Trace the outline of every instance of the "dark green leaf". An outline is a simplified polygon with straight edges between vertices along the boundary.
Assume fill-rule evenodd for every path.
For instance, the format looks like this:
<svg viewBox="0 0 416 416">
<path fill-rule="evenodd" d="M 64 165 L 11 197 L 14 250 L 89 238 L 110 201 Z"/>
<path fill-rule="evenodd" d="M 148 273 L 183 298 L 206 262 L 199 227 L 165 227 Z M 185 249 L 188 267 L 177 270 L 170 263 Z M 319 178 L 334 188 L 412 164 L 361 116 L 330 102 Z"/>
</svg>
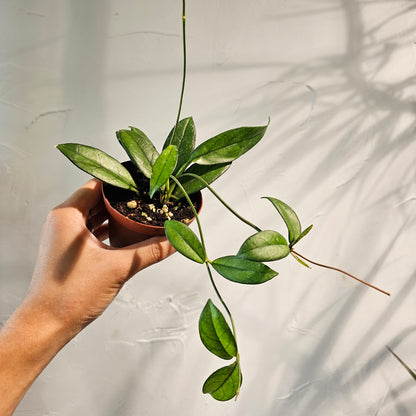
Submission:
<svg viewBox="0 0 416 416">
<path fill-rule="evenodd" d="M 166 149 L 164 149 L 153 165 L 153 171 L 152 175 L 150 179 L 150 197 L 152 198 L 155 192 L 163 185 L 167 182 L 175 167 L 177 162 L 178 152 L 177 147 L 173 145 L 169 145 Z"/>
<path fill-rule="evenodd" d="M 301 225 L 299 220 L 295 212 L 285 203 L 275 198 L 269 197 L 262 197 L 268 199 L 272 203 L 279 213 L 286 224 L 288 231 L 288 238 L 290 243 L 292 244 L 300 237 L 301 233 Z"/>
<path fill-rule="evenodd" d="M 209 184 L 213 182 L 223 174 L 227 171 L 231 164 L 232 163 L 221 163 L 223 164 L 207 165 L 202 165 L 194 164 L 189 167 L 183 174 L 179 179 L 181 183 L 185 190 L 189 195 L 198 191 L 206 187 L 205 186 L 204 183 L 193 177 L 185 176 L 187 172 L 195 174 L 199 176 L 203 179 Z M 173 193 L 173 194 L 177 199 L 183 197 L 182 191 L 177 187 Z"/>
<path fill-rule="evenodd" d="M 241 371 L 237 361 L 227 367 L 223 367 L 211 374 L 205 382 L 202 390 L 204 394 L 209 393 L 215 399 L 221 401 L 226 401 L 231 399 L 238 394 L 242 382 Z"/>
<path fill-rule="evenodd" d="M 174 174 L 175 176 L 179 171 L 179 173 L 185 169 L 187 165 L 186 161 L 187 162 L 191 154 L 194 149 L 195 143 L 195 127 L 194 122 L 192 117 L 190 117 L 182 120 L 172 129 L 167 138 L 164 145 L 164 149 L 170 145 L 175 145 L 178 149 L 178 160 Z M 175 131 L 175 137 L 172 136 Z"/>
<path fill-rule="evenodd" d="M 401 364 L 404 367 L 414 380 L 416 380 L 416 373 L 391 349 L 387 346 L 387 348 Z"/>
<path fill-rule="evenodd" d="M 191 260 L 201 264 L 205 262 L 205 255 L 204 250 L 198 238 L 195 234 L 189 227 L 182 223 L 177 221 L 172 220 L 165 222 L 165 234 L 169 241 L 176 250 L 183 255 Z"/>
<path fill-rule="evenodd" d="M 159 155 L 156 149 L 146 135 L 139 129 L 131 127 L 131 130 L 120 130 L 116 132 L 117 138 L 125 150 L 131 160 L 147 178 L 151 178 L 153 164 Z"/>
<path fill-rule="evenodd" d="M 266 132 L 267 126 L 262 126 L 260 127 L 242 127 L 226 131 L 204 142 L 193 151 L 190 157 L 190 161 L 195 162 L 201 165 L 206 165 L 231 162 L 238 158 L 252 148 L 256 144 L 257 144 Z"/>
<path fill-rule="evenodd" d="M 310 225 L 310 226 L 306 228 L 306 229 L 302 231 L 298 238 L 292 243 L 292 246 L 298 242 L 310 232 L 313 227 L 313 225 Z"/>
<path fill-rule="evenodd" d="M 249 237 L 242 245 L 237 255 L 240 258 L 259 262 L 279 260 L 285 257 L 289 254 L 290 250 L 289 246 L 286 240 L 282 235 L 275 231 L 265 230 L 266 231 L 261 231 Z"/>
<path fill-rule="evenodd" d="M 240 258 L 236 256 L 226 256 L 217 259 L 212 262 L 213 268 L 220 274 L 227 279 L 238 283 L 249 284 L 258 284 L 263 283 L 275 277 L 278 273 L 262 263 L 257 262 Z"/>
<path fill-rule="evenodd" d="M 137 186 L 127 169 L 115 159 L 104 152 L 96 148 L 76 143 L 67 143 L 65 144 L 60 144 L 56 146 L 69 160 L 79 168 L 98 179 L 104 182 L 114 186 L 138 192 Z"/>
<path fill-rule="evenodd" d="M 223 315 L 218 308 L 214 305 L 209 298 L 201 314 L 199 321 L 199 333 L 202 342 L 209 351 L 221 358 L 227 360 L 237 356 L 237 348 L 234 336 L 227 323 Z"/>
</svg>

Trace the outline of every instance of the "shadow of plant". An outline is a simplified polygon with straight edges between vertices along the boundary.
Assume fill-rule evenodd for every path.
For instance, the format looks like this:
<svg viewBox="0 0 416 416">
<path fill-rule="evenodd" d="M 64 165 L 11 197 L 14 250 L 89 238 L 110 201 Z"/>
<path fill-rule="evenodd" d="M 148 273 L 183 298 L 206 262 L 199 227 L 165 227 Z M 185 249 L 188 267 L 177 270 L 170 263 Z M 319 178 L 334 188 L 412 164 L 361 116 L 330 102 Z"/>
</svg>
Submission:
<svg viewBox="0 0 416 416">
<path fill-rule="evenodd" d="M 337 55 L 323 56 L 296 64 L 280 62 L 265 64 L 270 67 L 275 66 L 277 77 L 248 92 L 242 101 L 257 95 L 259 101 L 272 110 L 271 119 L 283 120 L 297 113 L 305 115 L 305 94 L 311 101 L 306 116 L 296 125 L 287 126 L 275 137 L 281 147 L 274 162 L 280 171 L 286 171 L 313 158 L 317 161 L 309 176 L 301 178 L 293 198 L 300 200 L 313 189 L 315 194 L 324 191 L 321 208 L 325 215 L 341 205 L 353 215 L 364 206 L 366 210 L 374 209 L 382 203 L 395 209 L 399 226 L 395 235 L 385 236 L 384 250 L 381 244 L 372 261 L 373 266 L 364 278 L 370 281 L 380 272 L 394 247 L 400 252 L 401 237 L 414 227 L 416 218 L 410 206 L 415 202 L 411 192 L 414 188 L 416 111 L 414 65 L 403 69 L 401 53 L 407 50 L 412 43 L 416 24 L 409 21 L 409 16 L 416 8 L 415 2 L 404 2 L 370 18 L 372 13 L 386 2 L 374 1 L 342 0 L 335 7 L 331 1 L 321 1 L 311 6 L 309 2 L 299 2 L 293 13 L 269 15 L 278 24 L 284 19 L 295 19 L 300 15 L 314 17 L 331 10 L 342 12 L 346 33 L 346 47 Z M 386 357 L 385 350 L 364 365 L 357 364 L 366 361 L 372 340 L 393 322 L 402 304 L 415 293 L 416 270 L 411 266 L 404 275 L 398 276 L 400 287 L 367 333 L 351 340 L 350 351 L 324 383 L 315 383 L 343 329 L 354 324 L 353 311 L 365 301 L 362 292 L 352 293 L 335 312 L 332 306 L 322 312 L 329 324 L 304 363 L 303 374 L 288 387 L 289 369 L 275 385 L 277 391 L 290 391 L 289 395 L 276 399 L 267 414 L 318 414 L 330 394 L 332 404 L 351 400 L 345 409 L 360 409 L 366 406 L 358 401 L 354 404 L 352 389 L 357 390 L 383 367 Z M 402 386 L 395 385 L 386 394 L 393 403 L 394 414 L 407 415 L 410 410 L 398 400 Z M 395 345 L 405 340 L 416 329 L 396 321 L 397 335 L 391 342 Z M 385 397 L 369 405 L 368 414 L 376 414 L 388 402 Z M 303 324 L 310 329 L 324 316 L 315 314 Z M 343 183 L 332 187 L 330 175 L 334 172 L 345 179 Z M 269 366 L 278 368 L 281 357 L 274 357 Z M 261 181 L 267 182 L 271 171 L 264 171 Z M 370 197 L 375 188 L 379 197 L 375 200 Z M 347 398 L 341 398 L 347 392 Z"/>
</svg>

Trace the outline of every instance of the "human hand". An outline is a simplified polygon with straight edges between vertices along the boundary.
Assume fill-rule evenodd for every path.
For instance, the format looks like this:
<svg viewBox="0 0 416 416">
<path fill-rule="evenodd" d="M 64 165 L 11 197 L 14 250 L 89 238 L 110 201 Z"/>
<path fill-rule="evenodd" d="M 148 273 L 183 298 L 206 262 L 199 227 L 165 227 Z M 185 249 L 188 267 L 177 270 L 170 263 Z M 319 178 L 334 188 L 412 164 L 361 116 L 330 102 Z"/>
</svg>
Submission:
<svg viewBox="0 0 416 416">
<path fill-rule="evenodd" d="M 116 249 L 101 242 L 108 237 L 108 225 L 102 223 L 108 218 L 101 196 L 100 183 L 96 180 L 90 180 L 65 201 L 50 212 L 42 229 L 39 252 L 32 281 L 26 302 L 39 308 L 67 330 L 69 335 L 73 336 L 102 313 L 119 291 L 125 282 L 139 271 L 162 260 L 175 251 L 165 237 L 154 237 L 133 245 Z"/>
<path fill-rule="evenodd" d="M 78 190 L 69 198 L 50 212 L 42 229 L 38 256 L 28 295 L 0 331 L 0 416 L 10 416 L 34 380 L 65 344 L 106 309 L 126 281 L 139 271 L 165 258 L 173 252 L 173 248 L 164 237 L 154 237 L 133 245 L 122 248 L 113 248 L 103 243 L 108 233 L 108 228 L 105 222 L 107 215 L 102 201 L 99 181 L 91 180 Z"/>
</svg>

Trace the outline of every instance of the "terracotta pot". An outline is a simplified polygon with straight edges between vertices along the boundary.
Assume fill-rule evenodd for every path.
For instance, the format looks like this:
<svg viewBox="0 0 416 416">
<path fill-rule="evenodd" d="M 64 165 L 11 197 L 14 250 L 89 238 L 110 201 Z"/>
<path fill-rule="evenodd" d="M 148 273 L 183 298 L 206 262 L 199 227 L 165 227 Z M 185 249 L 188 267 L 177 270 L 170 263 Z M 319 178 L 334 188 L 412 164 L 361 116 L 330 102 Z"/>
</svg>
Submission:
<svg viewBox="0 0 416 416">
<path fill-rule="evenodd" d="M 114 247 L 122 247 L 142 241 L 151 237 L 164 235 L 164 227 L 160 226 L 154 226 L 140 223 L 126 217 L 112 206 L 106 197 L 103 185 L 101 185 L 104 203 L 109 214 L 109 235 L 110 245 Z M 199 191 L 200 205 L 198 215 L 202 208 L 202 195 Z M 196 218 L 193 218 L 187 223 L 189 224 Z"/>
</svg>

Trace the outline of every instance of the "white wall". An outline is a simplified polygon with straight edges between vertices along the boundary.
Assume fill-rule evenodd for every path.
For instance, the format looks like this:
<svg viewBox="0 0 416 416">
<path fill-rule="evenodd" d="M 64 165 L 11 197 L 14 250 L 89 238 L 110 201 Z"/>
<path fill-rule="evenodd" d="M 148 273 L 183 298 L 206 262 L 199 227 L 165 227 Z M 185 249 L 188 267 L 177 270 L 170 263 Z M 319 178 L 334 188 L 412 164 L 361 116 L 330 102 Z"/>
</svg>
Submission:
<svg viewBox="0 0 416 416">
<path fill-rule="evenodd" d="M 187 5 L 189 70 L 183 112 L 194 117 L 200 141 L 232 127 L 263 124 L 272 117 L 266 137 L 219 181 L 215 189 L 243 214 L 264 228 L 285 229 L 272 207 L 260 196 L 273 196 L 287 201 L 299 214 L 304 225 L 314 224 L 314 230 L 299 246 L 299 251 L 314 259 L 341 267 L 393 293 L 389 298 L 336 273 L 314 267 L 308 271 L 289 258 L 273 265 L 281 274 L 263 286 L 245 287 L 218 278 L 218 284 L 235 317 L 245 379 L 238 402 L 219 403 L 200 392 L 204 379 L 223 363 L 208 353 L 199 341 L 196 322 L 207 297 L 215 297 L 203 268 L 177 255 L 147 270 L 128 283 L 104 315 L 64 349 L 31 388 L 15 415 L 75 416 L 190 415 L 412 416 L 416 405 L 416 384 L 384 347 L 389 344 L 410 365 L 416 367 L 415 145 L 416 4 L 411 0 L 318 0 L 243 0 L 213 1 L 193 0 Z M 41 224 L 48 211 L 88 179 L 53 148 L 56 143 L 75 141 L 96 146 L 122 159 L 123 151 L 115 139 L 114 131 L 132 125 L 140 126 L 160 147 L 175 120 L 181 80 L 180 1 L 89 0 L 85 1 L 7 0 L 0 2 L 0 184 L 1 188 L 0 321 L 4 322 L 23 297 L 30 280 Z M 210 258 L 232 253 L 252 231 L 227 214 L 222 218 L 219 204 L 206 192 L 203 219 Z"/>
</svg>

